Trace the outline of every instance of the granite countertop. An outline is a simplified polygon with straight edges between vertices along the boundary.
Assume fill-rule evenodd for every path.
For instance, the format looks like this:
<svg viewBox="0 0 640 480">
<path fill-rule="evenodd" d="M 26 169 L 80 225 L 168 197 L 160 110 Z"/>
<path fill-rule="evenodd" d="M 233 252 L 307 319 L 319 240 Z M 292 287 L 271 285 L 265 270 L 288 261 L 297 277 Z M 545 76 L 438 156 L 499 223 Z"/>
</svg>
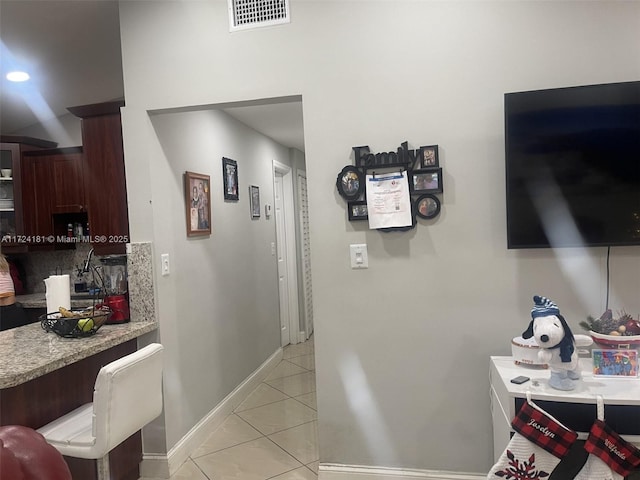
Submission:
<svg viewBox="0 0 640 480">
<path fill-rule="evenodd" d="M 39 322 L 0 332 L 0 389 L 9 388 L 26 382 L 140 336 L 157 329 L 157 323 L 145 321 L 114 325 L 104 325 L 93 336 L 76 339 L 70 339 L 61 337 L 52 332 L 47 333 L 42 328 Z"/>
<path fill-rule="evenodd" d="M 16 296 L 16 300 L 25 308 L 46 308 L 46 303 L 45 292 L 35 293 Z M 81 308 L 91 306 L 93 305 L 94 297 L 89 294 L 73 294 L 71 300 L 71 308 Z M 96 298 L 96 303 L 99 303 L 99 298 Z"/>
</svg>

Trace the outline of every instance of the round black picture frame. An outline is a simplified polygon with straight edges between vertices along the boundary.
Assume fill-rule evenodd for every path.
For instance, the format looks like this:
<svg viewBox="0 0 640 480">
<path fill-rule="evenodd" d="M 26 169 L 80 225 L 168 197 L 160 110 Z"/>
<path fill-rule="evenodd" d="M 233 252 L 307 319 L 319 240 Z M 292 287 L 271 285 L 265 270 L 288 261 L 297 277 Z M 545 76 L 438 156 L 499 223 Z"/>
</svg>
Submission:
<svg viewBox="0 0 640 480">
<path fill-rule="evenodd" d="M 415 206 L 416 214 L 421 218 L 426 219 L 430 219 L 434 218 L 439 215 L 441 208 L 441 204 L 439 200 L 435 195 L 430 194 L 426 194 L 420 196 L 415 202 Z"/>
<path fill-rule="evenodd" d="M 336 182 L 336 186 L 339 194 L 345 199 L 349 201 L 356 200 L 361 196 L 365 188 L 365 179 L 363 173 L 354 166 L 345 166 L 338 176 Z"/>
</svg>

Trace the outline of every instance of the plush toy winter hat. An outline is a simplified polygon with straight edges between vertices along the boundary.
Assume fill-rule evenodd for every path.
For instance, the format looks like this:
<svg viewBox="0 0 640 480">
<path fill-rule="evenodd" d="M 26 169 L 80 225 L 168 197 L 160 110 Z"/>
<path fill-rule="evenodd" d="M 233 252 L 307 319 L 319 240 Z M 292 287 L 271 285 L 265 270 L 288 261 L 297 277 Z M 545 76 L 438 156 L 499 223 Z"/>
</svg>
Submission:
<svg viewBox="0 0 640 480">
<path fill-rule="evenodd" d="M 560 311 L 556 304 L 547 298 L 542 296 L 535 295 L 533 298 L 534 302 L 534 306 L 531 311 L 532 320 L 533 319 L 540 317 L 555 315 L 559 315 Z"/>
</svg>

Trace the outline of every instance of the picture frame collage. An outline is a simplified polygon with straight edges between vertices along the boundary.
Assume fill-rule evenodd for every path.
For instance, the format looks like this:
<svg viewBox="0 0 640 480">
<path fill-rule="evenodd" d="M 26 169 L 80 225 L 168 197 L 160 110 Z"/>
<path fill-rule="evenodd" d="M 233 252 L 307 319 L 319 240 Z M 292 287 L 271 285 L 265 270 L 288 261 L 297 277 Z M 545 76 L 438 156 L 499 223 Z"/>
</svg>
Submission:
<svg viewBox="0 0 640 480">
<path fill-rule="evenodd" d="M 441 210 L 441 204 L 439 198 L 435 195 L 443 193 L 443 172 L 439 162 L 439 152 L 438 145 L 420 146 L 420 158 L 416 160 L 415 164 L 408 167 L 409 186 L 410 194 L 413 200 L 413 208 L 416 216 L 425 219 L 432 219 L 438 216 Z M 361 221 L 368 220 L 367 201 L 361 197 L 365 196 L 366 173 L 363 169 L 353 166 L 347 166 L 342 169 L 336 181 L 337 192 L 348 202 L 348 221 Z"/>
<path fill-rule="evenodd" d="M 211 185 L 210 176 L 205 174 L 186 171 L 184 175 L 185 206 L 186 218 L 186 231 L 187 237 L 194 237 L 211 235 L 212 230 L 211 209 Z M 223 156 L 222 162 L 223 196 L 225 201 L 239 202 L 238 162 Z M 258 185 L 249 185 L 249 200 L 251 220 L 259 219 L 261 215 L 260 190 Z M 268 220 L 270 206 L 267 204 L 267 218 Z"/>
</svg>

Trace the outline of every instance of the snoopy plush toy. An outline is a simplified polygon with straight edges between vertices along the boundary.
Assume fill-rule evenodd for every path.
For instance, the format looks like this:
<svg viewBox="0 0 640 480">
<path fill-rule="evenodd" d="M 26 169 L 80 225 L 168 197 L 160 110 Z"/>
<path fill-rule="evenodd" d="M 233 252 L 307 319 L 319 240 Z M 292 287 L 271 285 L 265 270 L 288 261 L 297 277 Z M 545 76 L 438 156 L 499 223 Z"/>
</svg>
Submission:
<svg viewBox="0 0 640 480">
<path fill-rule="evenodd" d="M 532 319 L 527 330 L 521 335 L 525 340 L 534 337 L 540 349 L 538 356 L 541 363 L 548 364 L 550 369 L 549 385 L 555 389 L 568 391 L 575 389 L 575 381 L 581 378 L 576 350 L 576 339 L 556 304 L 547 298 L 537 295 L 533 297 L 534 305 L 531 311 Z M 585 335 L 578 335 L 580 346 L 589 346 L 592 342 L 591 338 Z"/>
</svg>

